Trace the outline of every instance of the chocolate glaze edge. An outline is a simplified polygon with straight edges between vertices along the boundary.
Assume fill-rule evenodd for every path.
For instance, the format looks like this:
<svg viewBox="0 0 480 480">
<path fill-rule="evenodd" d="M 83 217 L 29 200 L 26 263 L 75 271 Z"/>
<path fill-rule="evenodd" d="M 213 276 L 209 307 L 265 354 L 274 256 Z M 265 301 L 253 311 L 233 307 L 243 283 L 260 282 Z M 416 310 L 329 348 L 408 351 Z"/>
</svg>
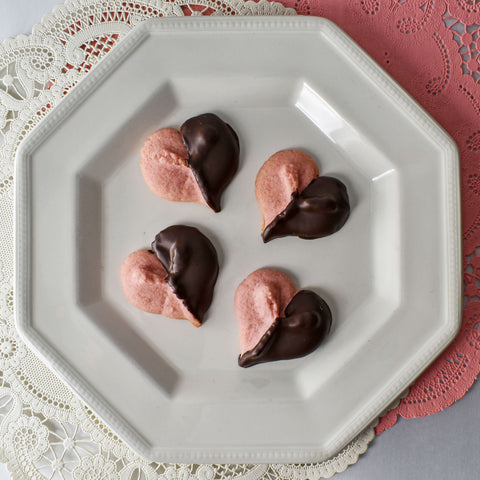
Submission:
<svg viewBox="0 0 480 480">
<path fill-rule="evenodd" d="M 203 324 L 205 314 L 212 302 L 215 284 L 218 277 L 219 269 L 218 259 L 215 247 L 209 239 L 201 232 L 197 228 L 185 225 L 173 225 L 163 230 L 157 234 L 151 246 L 153 251 L 167 272 L 165 280 L 170 286 L 175 294 L 182 302 L 188 310 L 199 322 Z"/>
<path fill-rule="evenodd" d="M 271 325 L 263 335 L 257 344 L 254 348 L 248 351 L 243 354 L 239 355 L 238 360 L 239 366 L 246 368 L 260 363 L 264 363 L 268 361 L 264 359 L 264 353 L 269 350 L 270 345 L 274 340 L 276 331 L 278 327 L 279 321 L 278 317 Z"/>
<path fill-rule="evenodd" d="M 312 240 L 333 234 L 343 227 L 350 215 L 350 206 L 348 194 L 345 184 L 335 177 L 319 176 L 313 180 L 302 192 L 295 190 L 292 194 L 290 201 L 283 211 L 278 214 L 264 229 L 262 233 L 262 238 L 265 244 L 273 239 L 288 236 L 297 236 L 303 239 Z"/>
<path fill-rule="evenodd" d="M 223 192 L 231 181 L 238 168 L 239 158 L 239 142 L 238 135 L 232 127 L 215 114 L 207 113 L 185 120 L 180 129 L 181 135 L 188 152 L 187 164 L 191 168 L 201 192 L 209 207 L 218 213 L 221 209 L 220 199 Z"/>
</svg>

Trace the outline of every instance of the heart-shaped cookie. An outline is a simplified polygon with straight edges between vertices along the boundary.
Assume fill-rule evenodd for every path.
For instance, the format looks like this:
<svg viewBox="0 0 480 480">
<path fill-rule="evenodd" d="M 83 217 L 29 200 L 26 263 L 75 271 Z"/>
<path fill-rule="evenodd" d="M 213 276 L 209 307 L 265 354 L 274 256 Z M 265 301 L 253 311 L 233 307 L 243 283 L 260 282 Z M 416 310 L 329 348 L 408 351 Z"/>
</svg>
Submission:
<svg viewBox="0 0 480 480">
<path fill-rule="evenodd" d="M 320 238 L 335 233 L 344 225 L 350 214 L 350 208 L 348 195 L 345 185 L 339 180 L 333 177 L 320 176 L 315 162 L 306 154 L 298 150 L 287 150 L 278 152 L 268 159 L 258 172 L 255 184 L 256 197 L 263 214 L 262 237 L 265 242 L 284 236 L 296 236 L 306 239 Z"/>
<path fill-rule="evenodd" d="M 326 302 L 311 290 L 297 291 L 292 281 L 286 274 L 274 269 L 259 269 L 248 276 L 238 287 L 235 296 L 234 305 L 239 327 L 241 352 L 238 361 L 240 367 L 249 367 L 259 363 L 303 357 L 314 351 L 322 342 L 330 330 L 332 319 L 331 312 Z"/>
<path fill-rule="evenodd" d="M 145 181 L 151 190 L 160 197 L 173 201 L 205 203 L 217 213 L 221 208 L 220 202 L 222 193 L 230 182 L 237 171 L 239 158 L 239 144 L 238 137 L 233 129 L 216 115 L 207 113 L 189 119 L 181 126 L 180 131 L 170 128 L 165 128 L 157 131 L 148 138 L 141 152 L 141 158 L 140 167 Z"/>
<path fill-rule="evenodd" d="M 150 313 L 162 314 L 171 318 L 181 318 L 189 320 L 196 327 L 200 326 L 212 301 L 214 288 L 217 279 L 219 268 L 216 250 L 208 238 L 195 228 L 183 225 L 174 225 L 160 232 L 152 244 L 152 250 L 140 250 L 132 253 L 123 262 L 120 271 L 120 279 L 125 296 L 135 307 Z"/>
</svg>

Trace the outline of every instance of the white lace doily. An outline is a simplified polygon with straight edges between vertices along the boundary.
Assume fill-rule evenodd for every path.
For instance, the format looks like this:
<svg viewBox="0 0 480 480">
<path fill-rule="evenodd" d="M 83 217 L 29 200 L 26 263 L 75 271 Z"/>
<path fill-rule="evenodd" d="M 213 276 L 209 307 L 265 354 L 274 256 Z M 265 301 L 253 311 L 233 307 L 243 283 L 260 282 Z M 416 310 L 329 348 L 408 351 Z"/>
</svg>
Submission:
<svg viewBox="0 0 480 480">
<path fill-rule="evenodd" d="M 307 479 L 327 478 L 355 463 L 374 437 L 373 426 L 367 429 L 334 458 L 320 464 L 300 465 L 177 465 L 148 462 L 136 455 L 27 348 L 15 332 L 13 310 L 13 186 L 14 156 L 19 143 L 61 99 L 135 25 L 151 17 L 194 15 L 284 15 L 296 13 L 276 3 L 235 0 L 189 0 L 186 4 L 181 0 L 70 0 L 44 17 L 33 29 L 33 34 L 6 40 L 0 47 L 0 366 L 0 461 L 7 464 L 14 479 L 110 479 L 115 480 L 166 479 L 170 480 L 257 479 Z"/>
</svg>

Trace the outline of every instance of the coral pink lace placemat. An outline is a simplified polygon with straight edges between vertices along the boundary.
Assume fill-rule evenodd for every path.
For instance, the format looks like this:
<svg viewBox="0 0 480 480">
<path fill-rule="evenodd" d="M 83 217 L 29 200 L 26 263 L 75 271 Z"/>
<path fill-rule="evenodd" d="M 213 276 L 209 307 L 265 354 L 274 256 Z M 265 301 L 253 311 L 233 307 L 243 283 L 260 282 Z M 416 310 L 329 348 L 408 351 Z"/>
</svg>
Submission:
<svg viewBox="0 0 480 480">
<path fill-rule="evenodd" d="M 461 152 L 462 179 L 464 271 L 464 312 L 462 328 L 456 340 L 411 388 L 409 394 L 381 420 L 375 430 L 378 434 L 395 423 L 398 416 L 413 417 L 438 412 L 464 395 L 480 371 L 480 351 L 478 337 L 480 317 L 480 173 L 476 173 L 480 162 L 480 0 L 282 0 L 283 4 L 237 0 L 68 0 L 34 26 L 33 35 L 6 40 L 0 47 L 0 264 L 0 461 L 6 463 L 15 478 L 68 479 L 104 478 L 109 479 L 235 479 L 324 478 L 344 470 L 365 452 L 374 435 L 374 426 L 369 427 L 341 452 L 329 461 L 311 465 L 178 465 L 150 462 L 138 457 L 25 346 L 15 330 L 13 312 L 13 165 L 17 146 L 29 132 L 135 25 L 151 17 L 178 15 L 275 15 L 296 14 L 324 16 L 334 21 L 348 33 L 414 97 L 419 101 L 454 138 Z"/>
<path fill-rule="evenodd" d="M 375 432 L 380 433 L 394 424 L 399 416 L 411 418 L 439 412 L 463 396 L 472 385 L 480 370 L 480 344 L 479 340 L 480 310 L 480 121 L 480 0 L 344 0 L 285 0 L 283 4 L 296 9 L 299 14 L 324 16 L 334 21 L 350 35 L 441 124 L 457 143 L 461 154 L 464 273 L 464 310 L 461 331 L 454 342 L 418 380 L 398 406 L 382 418 Z"/>
</svg>

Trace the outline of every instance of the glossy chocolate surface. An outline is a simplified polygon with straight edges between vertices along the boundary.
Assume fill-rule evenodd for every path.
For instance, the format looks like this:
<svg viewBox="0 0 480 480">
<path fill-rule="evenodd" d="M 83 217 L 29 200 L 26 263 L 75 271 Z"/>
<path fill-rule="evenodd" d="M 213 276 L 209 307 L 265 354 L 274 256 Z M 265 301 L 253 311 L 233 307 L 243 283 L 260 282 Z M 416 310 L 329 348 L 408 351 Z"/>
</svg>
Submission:
<svg viewBox="0 0 480 480">
<path fill-rule="evenodd" d="M 339 180 L 333 177 L 321 176 L 312 181 L 301 193 L 295 191 L 289 204 L 263 231 L 262 237 L 265 242 L 278 238 L 288 236 L 297 236 L 304 239 L 313 239 L 323 237 L 335 233 L 344 225 L 350 214 L 350 206 L 346 186 Z"/>
<path fill-rule="evenodd" d="M 221 210 L 220 200 L 223 192 L 237 171 L 239 159 L 239 143 L 237 134 L 230 126 L 214 114 L 207 113 L 189 119 L 182 125 L 180 131 L 189 154 L 187 162 L 194 174 L 203 196 L 210 207 L 217 212 Z"/>
<path fill-rule="evenodd" d="M 152 249 L 167 272 L 166 280 L 172 288 L 177 297 L 181 299 L 187 308 L 199 321 L 203 322 L 205 314 L 212 301 L 214 288 L 219 270 L 218 258 L 215 248 L 208 238 L 195 228 L 184 225 L 175 225 L 169 227 L 157 234 L 152 245 Z"/>
<path fill-rule="evenodd" d="M 315 293 L 309 290 L 300 290 L 292 299 L 285 310 L 285 317 L 277 318 L 253 349 L 239 356 L 238 363 L 241 367 L 249 367 L 260 363 L 297 358 L 305 356 L 317 349 L 331 329 L 332 317 L 330 309 L 325 301 Z"/>
</svg>

